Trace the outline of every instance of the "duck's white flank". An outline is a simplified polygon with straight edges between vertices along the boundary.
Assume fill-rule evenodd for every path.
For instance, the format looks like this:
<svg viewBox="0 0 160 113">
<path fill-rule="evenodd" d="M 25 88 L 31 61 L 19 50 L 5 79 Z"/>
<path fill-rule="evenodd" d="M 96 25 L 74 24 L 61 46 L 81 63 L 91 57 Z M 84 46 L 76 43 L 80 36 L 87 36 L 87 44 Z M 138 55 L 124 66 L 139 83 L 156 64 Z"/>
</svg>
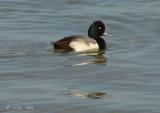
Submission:
<svg viewBox="0 0 160 113">
<path fill-rule="evenodd" d="M 77 39 L 77 40 L 70 42 L 69 46 L 75 50 L 76 52 L 80 52 L 94 50 L 98 50 L 99 48 L 98 44 L 96 43 L 91 43 L 85 42 L 85 41 L 81 39 Z"/>
</svg>

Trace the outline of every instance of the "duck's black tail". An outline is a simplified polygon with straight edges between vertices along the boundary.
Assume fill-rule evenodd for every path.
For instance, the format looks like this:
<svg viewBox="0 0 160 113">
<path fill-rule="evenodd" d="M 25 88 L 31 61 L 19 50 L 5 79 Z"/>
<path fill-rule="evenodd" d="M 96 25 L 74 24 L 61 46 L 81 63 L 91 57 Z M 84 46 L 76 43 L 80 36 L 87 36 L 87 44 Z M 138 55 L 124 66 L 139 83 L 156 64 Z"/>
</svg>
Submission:
<svg viewBox="0 0 160 113">
<path fill-rule="evenodd" d="M 52 42 L 51 40 L 50 44 L 56 49 L 59 49 L 60 48 L 58 44 L 56 42 Z"/>
<path fill-rule="evenodd" d="M 50 41 L 50 44 L 54 45 L 55 42 Z"/>
</svg>

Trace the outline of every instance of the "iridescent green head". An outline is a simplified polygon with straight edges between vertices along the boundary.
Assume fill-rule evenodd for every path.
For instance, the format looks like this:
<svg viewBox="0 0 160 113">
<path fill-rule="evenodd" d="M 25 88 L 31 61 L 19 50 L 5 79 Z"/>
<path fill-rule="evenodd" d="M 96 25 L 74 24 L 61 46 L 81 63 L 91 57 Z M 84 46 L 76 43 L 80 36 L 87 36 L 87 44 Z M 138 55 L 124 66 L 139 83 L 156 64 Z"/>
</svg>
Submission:
<svg viewBox="0 0 160 113">
<path fill-rule="evenodd" d="M 92 38 L 100 38 L 101 36 L 105 36 L 106 34 L 105 30 L 105 26 L 103 22 L 101 21 L 94 21 L 90 27 L 89 26 L 88 32 L 88 36 Z"/>
</svg>

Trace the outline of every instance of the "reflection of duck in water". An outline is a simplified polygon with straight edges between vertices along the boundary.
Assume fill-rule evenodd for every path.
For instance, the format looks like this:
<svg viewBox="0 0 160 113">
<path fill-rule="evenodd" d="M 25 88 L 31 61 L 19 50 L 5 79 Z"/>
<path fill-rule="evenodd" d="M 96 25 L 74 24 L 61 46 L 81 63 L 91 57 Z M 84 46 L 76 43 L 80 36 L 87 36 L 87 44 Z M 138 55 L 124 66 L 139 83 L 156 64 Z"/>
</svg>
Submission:
<svg viewBox="0 0 160 113">
<path fill-rule="evenodd" d="M 94 58 L 94 60 L 90 61 L 83 62 L 74 64 L 71 66 L 79 66 L 91 64 L 106 64 L 107 63 L 107 59 L 104 55 L 105 52 L 104 51 L 100 51 L 98 52 L 89 52 L 81 54 L 79 55 L 88 55 Z"/>
<path fill-rule="evenodd" d="M 92 62 L 94 62 L 94 64 L 106 64 L 107 63 L 107 59 L 103 54 L 99 54 L 99 55 L 92 56 L 96 59 Z"/>
<path fill-rule="evenodd" d="M 88 33 L 88 38 L 87 36 L 79 35 L 75 35 L 67 37 L 66 37 L 55 42 L 51 42 L 51 43 L 54 47 L 55 50 L 60 51 L 58 50 L 68 52 L 73 51 L 77 52 L 92 51 L 96 51 L 103 50 L 107 47 L 106 46 L 104 39 L 101 38 L 101 36 L 103 36 L 107 35 L 105 31 L 105 26 L 103 22 L 101 21 L 94 21 L 90 27 L 89 26 Z"/>
<path fill-rule="evenodd" d="M 108 95 L 103 91 L 91 91 L 87 90 L 89 91 L 85 90 L 87 91 L 83 90 L 73 89 L 69 89 L 66 91 L 64 91 L 63 95 L 69 95 L 77 97 L 83 97 L 81 98 L 85 97 L 83 98 L 97 99 L 101 99 L 106 95 Z"/>
</svg>

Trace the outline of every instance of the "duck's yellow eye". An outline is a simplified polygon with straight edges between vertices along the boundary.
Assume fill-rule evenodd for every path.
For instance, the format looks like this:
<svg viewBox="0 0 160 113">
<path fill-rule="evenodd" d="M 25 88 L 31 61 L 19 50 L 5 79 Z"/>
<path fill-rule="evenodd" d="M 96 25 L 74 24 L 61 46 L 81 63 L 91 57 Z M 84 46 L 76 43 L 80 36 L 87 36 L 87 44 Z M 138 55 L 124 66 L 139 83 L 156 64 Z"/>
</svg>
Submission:
<svg viewBox="0 0 160 113">
<path fill-rule="evenodd" d="M 98 27 L 98 29 L 103 29 L 100 27 Z"/>
</svg>

